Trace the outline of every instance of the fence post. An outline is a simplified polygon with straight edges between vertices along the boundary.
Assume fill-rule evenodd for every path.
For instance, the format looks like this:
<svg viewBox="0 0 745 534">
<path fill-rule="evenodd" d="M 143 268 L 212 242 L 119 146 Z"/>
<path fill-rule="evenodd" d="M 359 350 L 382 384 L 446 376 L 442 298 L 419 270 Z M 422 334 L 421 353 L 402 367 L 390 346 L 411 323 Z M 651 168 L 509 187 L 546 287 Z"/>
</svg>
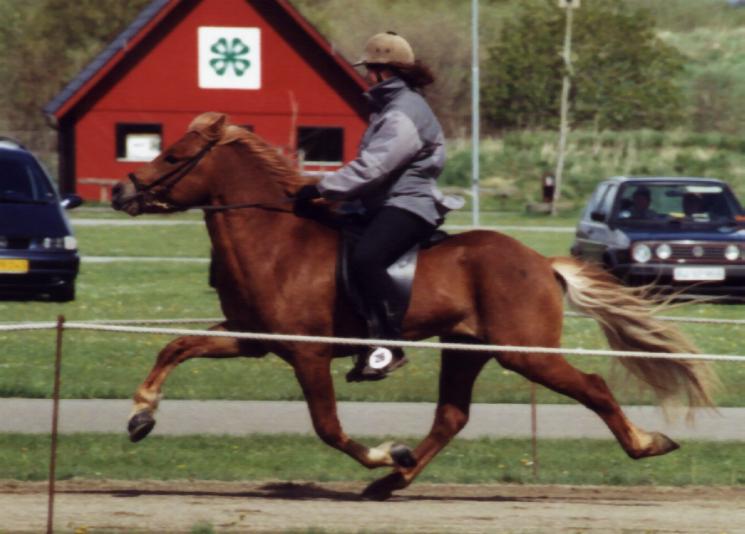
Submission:
<svg viewBox="0 0 745 534">
<path fill-rule="evenodd" d="M 532 459 L 532 472 L 534 479 L 538 479 L 538 458 L 537 435 L 537 413 L 536 390 L 536 383 L 531 382 L 531 437 Z"/>
<path fill-rule="evenodd" d="M 50 460 L 48 486 L 48 503 L 47 526 L 47 534 L 53 534 L 55 485 L 56 477 L 56 460 L 59 410 L 60 383 L 62 340 L 65 320 L 64 316 L 60 315 L 57 320 L 56 335 L 56 344 L 53 393 L 53 406 L 52 419 L 51 442 Z"/>
</svg>

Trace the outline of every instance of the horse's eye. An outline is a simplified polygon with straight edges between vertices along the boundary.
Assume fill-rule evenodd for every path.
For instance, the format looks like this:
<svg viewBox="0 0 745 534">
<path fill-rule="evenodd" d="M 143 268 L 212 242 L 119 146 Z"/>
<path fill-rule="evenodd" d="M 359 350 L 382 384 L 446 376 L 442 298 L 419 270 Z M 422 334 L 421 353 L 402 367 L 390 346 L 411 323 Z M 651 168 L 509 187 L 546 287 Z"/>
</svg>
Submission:
<svg viewBox="0 0 745 534">
<path fill-rule="evenodd" d="M 173 164 L 177 162 L 177 160 L 174 156 L 170 155 L 167 155 L 164 159 L 167 163 L 172 164 Z"/>
</svg>

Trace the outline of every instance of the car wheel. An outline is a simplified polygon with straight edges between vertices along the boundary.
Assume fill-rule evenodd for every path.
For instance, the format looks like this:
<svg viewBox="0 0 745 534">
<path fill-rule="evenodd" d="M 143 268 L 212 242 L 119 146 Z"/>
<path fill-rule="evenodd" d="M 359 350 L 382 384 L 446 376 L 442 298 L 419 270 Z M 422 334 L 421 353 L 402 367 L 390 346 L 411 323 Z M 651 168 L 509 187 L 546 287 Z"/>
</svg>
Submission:
<svg viewBox="0 0 745 534">
<path fill-rule="evenodd" d="M 75 300 L 75 282 L 68 282 L 62 286 L 52 291 L 50 295 L 52 301 L 57 302 L 67 302 Z"/>
</svg>

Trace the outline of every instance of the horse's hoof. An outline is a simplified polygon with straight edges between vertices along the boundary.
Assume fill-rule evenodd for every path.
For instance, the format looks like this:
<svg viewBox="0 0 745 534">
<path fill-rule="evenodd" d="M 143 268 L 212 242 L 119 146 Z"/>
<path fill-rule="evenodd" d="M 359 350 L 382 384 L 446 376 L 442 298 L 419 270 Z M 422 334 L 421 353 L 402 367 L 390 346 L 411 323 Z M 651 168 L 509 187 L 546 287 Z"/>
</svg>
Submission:
<svg viewBox="0 0 745 534">
<path fill-rule="evenodd" d="M 146 411 L 141 411 L 132 416 L 129 421 L 128 426 L 129 437 L 131 442 L 137 442 L 145 438 L 151 431 L 155 425 L 155 420 L 150 412 Z"/>
<path fill-rule="evenodd" d="M 680 445 L 667 436 L 661 433 L 657 432 L 653 432 L 653 442 L 655 451 L 653 455 L 663 455 L 678 449 L 680 448 Z"/>
<path fill-rule="evenodd" d="M 394 444 L 390 450 L 390 455 L 397 466 L 408 469 L 416 467 L 417 461 L 409 447 L 403 444 Z"/>
<path fill-rule="evenodd" d="M 361 496 L 362 500 L 379 501 L 383 501 L 388 499 L 392 496 L 392 492 L 397 489 L 401 489 L 407 486 L 406 481 L 400 473 L 395 472 L 373 482 L 366 487 Z"/>
<path fill-rule="evenodd" d="M 664 434 L 657 432 L 652 432 L 648 435 L 651 437 L 651 443 L 643 449 L 634 451 L 628 451 L 628 455 L 634 460 L 645 458 L 664 455 L 680 448 L 680 445 Z"/>
</svg>

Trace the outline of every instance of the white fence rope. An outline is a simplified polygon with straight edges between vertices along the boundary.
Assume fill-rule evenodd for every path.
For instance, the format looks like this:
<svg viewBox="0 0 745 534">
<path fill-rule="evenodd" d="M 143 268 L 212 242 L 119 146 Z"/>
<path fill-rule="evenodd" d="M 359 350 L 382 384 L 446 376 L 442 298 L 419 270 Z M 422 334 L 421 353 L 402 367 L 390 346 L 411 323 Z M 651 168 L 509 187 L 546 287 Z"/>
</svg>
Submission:
<svg viewBox="0 0 745 534">
<path fill-rule="evenodd" d="M 539 347 L 500 345 L 481 345 L 461 343 L 452 343 L 350 338 L 242 332 L 204 331 L 188 329 L 122 326 L 70 321 L 64 324 L 64 329 L 134 333 L 236 338 L 263 341 L 277 341 L 365 346 L 378 345 L 414 348 L 446 349 L 464 351 L 495 352 L 512 352 L 542 354 L 550 354 L 595 355 L 613 357 L 669 358 L 672 354 L 637 351 L 622 351 L 573 348 L 568 349 Z M 674 358 L 681 359 L 745 362 L 745 356 L 733 355 L 709 354 L 674 353 Z"/>
<path fill-rule="evenodd" d="M 58 323 L 54 322 L 29 322 L 25 323 L 21 322 L 11 323 L 0 324 L 0 331 L 19 331 L 38 330 L 42 330 L 55 329 Z"/>
</svg>

